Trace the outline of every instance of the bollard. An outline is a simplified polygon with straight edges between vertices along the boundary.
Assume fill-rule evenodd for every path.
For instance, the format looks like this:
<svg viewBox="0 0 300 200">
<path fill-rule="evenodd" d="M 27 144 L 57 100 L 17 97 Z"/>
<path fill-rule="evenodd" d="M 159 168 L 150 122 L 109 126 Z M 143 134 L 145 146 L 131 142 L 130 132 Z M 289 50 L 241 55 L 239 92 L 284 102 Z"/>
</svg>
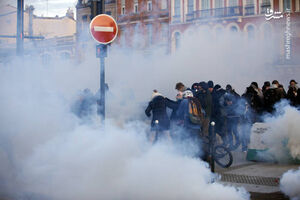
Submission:
<svg viewBox="0 0 300 200">
<path fill-rule="evenodd" d="M 215 138 L 215 123 L 213 120 L 210 124 L 211 126 L 211 130 L 210 128 L 211 132 L 209 138 L 210 155 L 210 159 L 209 162 L 211 170 L 211 172 L 213 172 L 214 174 L 215 170 L 214 154 Z"/>
</svg>

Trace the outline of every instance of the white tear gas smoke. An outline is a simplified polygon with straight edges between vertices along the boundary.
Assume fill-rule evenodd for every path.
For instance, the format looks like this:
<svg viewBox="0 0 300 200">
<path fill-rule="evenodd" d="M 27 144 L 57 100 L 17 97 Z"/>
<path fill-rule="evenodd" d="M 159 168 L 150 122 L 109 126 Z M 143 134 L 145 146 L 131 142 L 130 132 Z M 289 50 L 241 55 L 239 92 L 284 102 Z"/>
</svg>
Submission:
<svg viewBox="0 0 300 200">
<path fill-rule="evenodd" d="M 250 198 L 245 191 L 223 186 L 217 183 L 210 183 L 214 177 L 202 162 L 179 154 L 171 148 L 161 145 L 150 147 L 145 140 L 145 125 L 141 122 L 131 122 L 131 127 L 127 121 L 144 120 L 142 106 L 146 106 L 153 89 L 157 89 L 164 94 L 172 97 L 175 83 L 182 80 L 189 87 L 194 81 L 211 80 L 222 84 L 231 83 L 244 89 L 255 77 L 257 81 L 265 80 L 266 58 L 270 58 L 274 55 L 262 46 L 262 42 L 254 40 L 250 43 L 241 36 L 224 34 L 224 38 L 214 40 L 202 32 L 194 31 L 190 37 L 183 37 L 180 50 L 173 55 L 162 55 L 160 50 L 147 58 L 141 54 L 124 49 L 112 48 L 107 59 L 107 78 L 110 89 L 108 97 L 108 108 L 107 113 L 112 122 L 108 122 L 104 131 L 93 123 L 79 126 L 80 120 L 69 111 L 78 90 L 89 88 L 95 92 L 98 88 L 99 61 L 88 53 L 87 59 L 80 65 L 55 60 L 45 67 L 33 57 L 28 60 L 10 63 L 0 69 L 0 110 L 1 143 L 0 154 L 0 183 L 1 193 L 21 197 L 28 195 L 33 198 L 39 196 L 52 199 L 174 199 L 245 199 Z M 282 79 L 277 73 L 272 74 L 268 72 L 268 78 Z M 122 128 L 117 128 L 114 121 L 123 122 Z M 95 49 L 87 49 L 89 53 Z"/>
<path fill-rule="evenodd" d="M 295 160 L 296 159 L 300 160 L 300 130 L 298 125 L 300 118 L 300 112 L 295 108 L 288 105 L 286 101 L 283 101 L 276 105 L 277 114 L 272 117 L 266 118 L 265 120 L 269 127 L 270 127 L 264 135 L 263 140 L 268 148 L 268 152 L 269 152 L 271 156 L 275 158 L 275 160 L 282 162 L 290 162 L 291 158 Z"/>
<path fill-rule="evenodd" d="M 300 181 L 299 183 L 300 177 L 300 168 L 297 170 L 290 170 L 284 173 L 280 181 L 280 187 L 281 191 L 285 194 L 290 197 L 291 200 L 300 200 Z"/>
<path fill-rule="evenodd" d="M 225 187 L 218 183 L 211 183 L 215 177 L 203 162 L 197 159 L 180 155 L 173 149 L 165 145 L 159 145 L 152 147 L 145 141 L 145 124 L 141 122 L 131 123 L 122 128 L 118 128 L 107 122 L 105 129 L 94 125 L 78 125 L 78 121 L 69 111 L 69 104 L 60 92 L 61 88 L 55 84 L 56 76 L 49 75 L 49 69 L 33 67 L 25 65 L 26 66 L 1 69 L 1 99 L 3 99 L 1 106 L 1 145 L 0 152 L 1 166 L 0 175 L 1 195 L 7 195 L 12 198 L 27 199 L 100 199 L 173 199 L 177 198 L 184 199 L 249 199 L 248 193 L 243 190 L 230 187 Z"/>
</svg>

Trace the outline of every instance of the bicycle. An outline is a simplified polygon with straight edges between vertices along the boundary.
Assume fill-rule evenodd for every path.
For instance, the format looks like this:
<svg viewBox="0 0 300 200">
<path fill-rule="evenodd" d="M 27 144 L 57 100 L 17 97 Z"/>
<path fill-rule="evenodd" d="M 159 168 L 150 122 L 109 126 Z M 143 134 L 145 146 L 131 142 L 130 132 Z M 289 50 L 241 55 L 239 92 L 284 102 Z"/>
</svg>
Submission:
<svg viewBox="0 0 300 200">
<path fill-rule="evenodd" d="M 211 132 L 210 137 L 208 136 L 204 136 L 203 138 L 203 142 L 207 145 L 209 146 L 209 155 L 210 155 L 213 162 L 210 164 L 213 165 L 215 161 L 219 166 L 223 168 L 227 168 L 231 166 L 233 162 L 233 157 L 231 152 L 229 148 L 228 148 L 222 144 L 219 144 L 215 145 L 216 137 L 214 130 L 215 122 L 211 122 L 212 131 Z"/>
</svg>

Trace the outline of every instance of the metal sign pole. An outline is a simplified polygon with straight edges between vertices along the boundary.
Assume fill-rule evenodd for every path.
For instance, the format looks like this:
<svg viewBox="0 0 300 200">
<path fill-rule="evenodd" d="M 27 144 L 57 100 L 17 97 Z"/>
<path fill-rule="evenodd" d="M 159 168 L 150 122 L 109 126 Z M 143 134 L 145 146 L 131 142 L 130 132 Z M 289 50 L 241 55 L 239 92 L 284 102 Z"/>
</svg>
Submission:
<svg viewBox="0 0 300 200">
<path fill-rule="evenodd" d="M 24 17 L 24 0 L 18 0 L 17 5 L 17 32 L 16 39 L 17 47 L 16 51 L 17 55 L 22 56 L 23 54 L 24 46 L 23 48 L 24 34 L 24 21 L 23 23 Z"/>
<path fill-rule="evenodd" d="M 96 50 L 97 48 L 97 57 L 101 58 L 100 59 L 100 99 L 98 107 L 98 113 L 101 117 L 104 122 L 105 118 L 105 95 L 106 91 L 105 78 L 105 57 L 107 57 L 107 45 L 99 44 L 101 45 L 97 45 Z"/>
<path fill-rule="evenodd" d="M 215 122 L 213 121 L 209 124 L 211 125 L 210 140 L 210 162 L 211 172 L 215 173 L 213 172 L 215 172 L 215 167 L 214 154 L 215 138 Z"/>
</svg>

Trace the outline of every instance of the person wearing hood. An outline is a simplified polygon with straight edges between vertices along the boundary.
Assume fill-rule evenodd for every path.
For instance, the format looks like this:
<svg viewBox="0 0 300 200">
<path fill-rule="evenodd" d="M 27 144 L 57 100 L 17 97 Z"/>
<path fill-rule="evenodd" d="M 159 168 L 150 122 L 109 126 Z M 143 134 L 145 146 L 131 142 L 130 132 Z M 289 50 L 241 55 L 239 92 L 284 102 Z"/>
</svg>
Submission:
<svg viewBox="0 0 300 200">
<path fill-rule="evenodd" d="M 209 134 L 209 125 L 212 115 L 213 104 L 212 95 L 209 90 L 208 84 L 205 82 L 200 82 L 199 85 L 199 93 L 197 97 L 199 100 L 201 105 L 204 110 L 206 115 L 205 115 L 203 123 L 203 128 L 202 126 L 203 131 L 202 131 L 205 136 L 208 136 Z"/>
<path fill-rule="evenodd" d="M 272 83 L 272 87 L 275 89 L 277 97 L 276 101 L 279 102 L 281 99 L 286 98 L 286 92 L 282 85 L 276 80 L 275 79 Z"/>
<path fill-rule="evenodd" d="M 173 109 L 175 105 L 156 90 L 154 90 L 152 96 L 152 98 L 148 105 L 148 106 L 145 111 L 146 116 L 151 117 L 151 111 L 152 113 L 151 129 L 152 133 L 150 139 L 151 142 L 153 142 L 156 136 L 156 131 L 158 131 L 165 134 L 165 136 L 169 139 L 171 139 L 169 131 L 170 127 L 170 122 L 169 118 L 167 114 L 167 107 Z M 155 123 L 158 122 L 157 124 Z"/>
<path fill-rule="evenodd" d="M 225 133 L 225 132 L 223 128 L 225 119 L 221 113 L 221 109 L 220 100 L 222 97 L 226 92 L 219 84 L 216 84 L 214 87 L 212 94 L 212 105 L 213 105 L 212 109 L 212 113 L 211 120 L 215 122 L 215 132 L 221 136 L 222 138 Z"/>
<path fill-rule="evenodd" d="M 221 112 L 222 115 L 225 120 L 225 124 L 226 124 L 224 127 L 226 132 L 222 135 L 223 137 L 222 138 L 225 143 L 225 144 L 229 145 L 229 148 L 233 150 L 233 149 L 237 148 L 240 144 L 238 129 L 239 117 L 240 117 L 238 113 L 238 102 L 233 94 L 227 92 L 220 98 Z"/>
<path fill-rule="evenodd" d="M 231 94 L 232 96 L 233 94 L 233 98 L 234 96 L 237 101 L 240 97 L 240 95 L 234 90 L 230 84 L 227 84 L 226 87 L 226 92 Z"/>
<path fill-rule="evenodd" d="M 198 83 L 194 83 L 191 87 L 191 91 L 192 91 L 194 96 L 197 96 L 199 91 L 198 86 L 199 86 Z"/>
<path fill-rule="evenodd" d="M 299 99 L 300 95 L 300 90 L 297 85 L 297 82 L 295 80 L 291 80 L 290 82 L 289 89 L 287 94 L 287 98 L 290 102 L 292 106 L 296 106 L 300 105 Z"/>
<path fill-rule="evenodd" d="M 264 110 L 267 112 L 272 113 L 274 110 L 274 106 L 280 99 L 279 94 L 277 89 L 279 84 L 277 86 L 278 81 L 274 80 L 271 87 L 270 82 L 266 81 L 264 84 Z"/>
<path fill-rule="evenodd" d="M 211 80 L 210 80 L 207 82 L 208 86 L 208 90 L 211 94 L 213 92 L 214 84 L 215 83 Z"/>
</svg>

